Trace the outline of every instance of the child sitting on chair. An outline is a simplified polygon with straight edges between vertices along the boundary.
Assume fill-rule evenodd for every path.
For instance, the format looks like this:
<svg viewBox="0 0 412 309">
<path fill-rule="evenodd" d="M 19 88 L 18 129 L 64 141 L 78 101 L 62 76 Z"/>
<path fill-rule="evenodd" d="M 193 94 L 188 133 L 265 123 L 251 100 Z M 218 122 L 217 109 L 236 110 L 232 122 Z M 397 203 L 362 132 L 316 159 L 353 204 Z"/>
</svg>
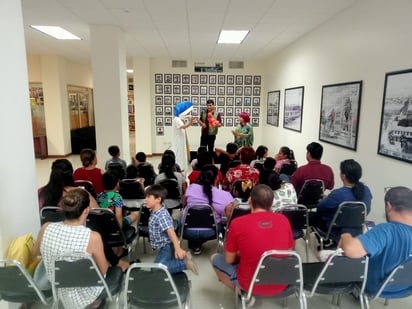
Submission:
<svg viewBox="0 0 412 309">
<path fill-rule="evenodd" d="M 196 266 L 192 260 L 190 253 L 185 251 L 180 247 L 179 240 L 175 232 L 172 218 L 166 208 L 162 204 L 162 203 L 166 196 L 167 192 L 165 188 L 158 184 L 154 184 L 146 189 L 146 193 L 145 202 L 151 213 L 149 220 L 149 235 L 152 248 L 159 250 L 157 256 L 154 261 L 154 263 L 161 263 L 167 267 L 170 273 L 178 273 L 188 269 L 197 275 L 198 271 Z"/>
</svg>

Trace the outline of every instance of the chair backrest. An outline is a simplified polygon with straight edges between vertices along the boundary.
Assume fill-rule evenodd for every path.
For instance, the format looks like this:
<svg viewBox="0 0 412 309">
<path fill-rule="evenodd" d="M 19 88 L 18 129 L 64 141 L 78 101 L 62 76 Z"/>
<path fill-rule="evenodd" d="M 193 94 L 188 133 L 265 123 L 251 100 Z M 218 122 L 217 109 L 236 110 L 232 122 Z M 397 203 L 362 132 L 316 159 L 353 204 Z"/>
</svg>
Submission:
<svg viewBox="0 0 412 309">
<path fill-rule="evenodd" d="M 94 287 L 99 286 L 103 287 L 108 299 L 112 301 L 112 294 L 106 282 L 97 265 L 91 255 L 85 252 L 66 252 L 53 258 L 53 264 L 54 264 L 51 282 L 55 304 L 58 300 L 58 295 L 57 290 L 60 288 L 75 288 Z"/>
<path fill-rule="evenodd" d="M 75 179 L 74 184 L 77 187 L 81 187 L 88 191 L 95 199 L 97 196 L 97 194 L 92 182 L 88 180 L 76 180 Z"/>
<path fill-rule="evenodd" d="M 322 197 L 324 192 L 324 182 L 320 179 L 306 179 L 298 195 L 298 203 L 307 206 L 309 209 L 312 205 L 312 207 L 317 204 Z"/>
<path fill-rule="evenodd" d="M 140 182 L 134 179 L 122 179 L 119 183 L 119 193 L 122 197 L 124 199 L 144 199 L 145 197 L 145 193 Z"/>
<path fill-rule="evenodd" d="M 298 230 L 307 229 L 309 225 L 308 212 L 308 210 L 306 206 L 298 204 L 290 204 L 288 205 L 284 205 L 280 207 L 275 210 L 276 212 L 281 213 L 287 217 L 293 230 Z"/>
<path fill-rule="evenodd" d="M 228 169 L 231 168 L 239 166 L 241 164 L 240 160 L 232 160 L 228 162 L 227 167 Z"/>
<path fill-rule="evenodd" d="M 30 303 L 40 300 L 43 304 L 48 305 L 47 298 L 51 296 L 51 290 L 43 291 L 39 288 L 34 280 L 21 263 L 15 260 L 5 259 L 0 259 L 0 299 L 8 302 L 23 303 Z"/>
<path fill-rule="evenodd" d="M 143 204 L 140 209 L 139 213 L 138 228 L 147 227 L 148 227 L 149 223 L 149 219 L 151 214 L 151 212 L 149 208 L 147 208 L 146 204 Z"/>
<path fill-rule="evenodd" d="M 246 215 L 251 213 L 251 209 L 248 207 L 244 207 L 238 206 L 240 207 L 233 207 L 229 216 L 226 224 L 227 230 L 228 230 L 232 221 L 236 218 L 241 216 Z"/>
<path fill-rule="evenodd" d="M 122 164 L 117 162 L 113 162 L 108 164 L 107 169 L 108 171 L 112 171 L 117 174 L 117 175 L 120 181 L 121 180 L 126 177 L 126 172 Z"/>
<path fill-rule="evenodd" d="M 132 264 L 129 268 L 126 275 L 124 296 L 123 303 L 127 305 L 131 304 L 140 307 L 167 308 L 176 307 L 183 309 L 183 304 L 190 299 L 190 282 L 185 273 L 183 272 L 171 275 L 166 266 L 154 263 L 139 263 L 137 264 Z"/>
<path fill-rule="evenodd" d="M 118 243 L 118 245 L 122 245 L 126 246 L 127 244 L 126 238 L 114 214 L 110 209 L 98 208 L 94 208 L 90 210 L 90 211 L 86 220 L 86 226 L 92 230 L 98 232 L 101 236 L 104 243 L 108 244 L 110 243 L 115 247 L 114 243 Z"/>
<path fill-rule="evenodd" d="M 361 295 L 363 295 L 367 278 L 368 264 L 368 258 L 367 256 L 360 258 L 350 258 L 342 255 L 343 251 L 342 249 L 338 249 L 328 258 L 316 279 L 309 296 L 312 297 L 320 286 L 327 284 L 347 283 L 349 284 L 360 283 Z"/>
<path fill-rule="evenodd" d="M 248 292 L 248 299 L 253 294 L 253 290 L 256 285 L 277 284 L 286 284 L 292 286 L 296 286 L 296 290 L 299 295 L 303 295 L 303 279 L 302 262 L 300 256 L 295 251 L 289 250 L 270 250 L 263 253 L 255 270 Z"/>
<path fill-rule="evenodd" d="M 242 202 L 246 202 L 248 199 L 250 195 L 251 190 L 252 190 L 254 185 L 251 179 L 236 179 L 230 186 L 230 192 L 234 198 L 240 198 Z"/>
<path fill-rule="evenodd" d="M 47 222 L 59 222 L 64 220 L 64 216 L 63 213 L 59 207 L 55 206 L 45 206 L 40 209 L 40 217 L 41 225 L 42 225 Z"/>
<path fill-rule="evenodd" d="M 393 270 L 392 271 L 382 284 L 378 290 L 378 292 L 373 297 L 373 299 L 379 298 L 382 292 L 389 286 L 412 286 L 412 260 L 408 260 L 402 263 Z"/>
<path fill-rule="evenodd" d="M 157 175 L 156 174 L 152 165 L 148 163 L 142 163 L 137 166 L 138 172 L 139 177 L 145 178 L 144 185 L 146 187 L 153 184 Z"/>
<path fill-rule="evenodd" d="M 160 181 L 159 184 L 166 188 L 167 192 L 166 200 L 167 199 L 181 199 L 181 191 L 179 187 L 179 183 L 174 179 L 164 179 Z"/>
<path fill-rule="evenodd" d="M 356 201 L 345 201 L 340 204 L 332 220 L 327 232 L 326 239 L 333 233 L 334 229 L 342 229 L 359 230 L 359 234 L 360 233 L 365 222 L 367 213 L 367 209 L 366 205 L 362 202 Z"/>
<path fill-rule="evenodd" d="M 191 204 L 186 206 L 185 212 L 182 219 L 182 223 L 180 237 L 181 240 L 183 236 L 183 232 L 185 228 L 207 228 L 214 229 L 216 233 L 216 237 L 218 234 L 218 230 L 215 212 L 212 206 L 202 203 L 198 203 L 196 204 Z"/>
<path fill-rule="evenodd" d="M 256 161 L 254 164 L 254 169 L 255 167 L 258 171 L 259 169 L 259 172 L 263 171 L 264 167 L 264 161 L 258 160 L 260 161 Z"/>
</svg>

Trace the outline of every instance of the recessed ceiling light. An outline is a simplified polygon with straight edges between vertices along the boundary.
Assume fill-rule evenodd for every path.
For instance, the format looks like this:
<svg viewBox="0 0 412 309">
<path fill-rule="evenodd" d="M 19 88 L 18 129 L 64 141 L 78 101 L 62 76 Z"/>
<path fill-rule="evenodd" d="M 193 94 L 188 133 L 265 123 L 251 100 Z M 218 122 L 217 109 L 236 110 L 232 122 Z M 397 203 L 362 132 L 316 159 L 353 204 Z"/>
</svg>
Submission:
<svg viewBox="0 0 412 309">
<path fill-rule="evenodd" d="M 60 27 L 56 26 L 38 26 L 32 25 L 29 27 L 31 27 L 43 33 L 53 37 L 60 40 L 81 40 L 80 38 L 64 29 Z"/>
<path fill-rule="evenodd" d="M 219 37 L 218 42 L 218 44 L 241 44 L 244 39 L 248 33 L 250 31 L 246 30 L 222 30 Z"/>
</svg>

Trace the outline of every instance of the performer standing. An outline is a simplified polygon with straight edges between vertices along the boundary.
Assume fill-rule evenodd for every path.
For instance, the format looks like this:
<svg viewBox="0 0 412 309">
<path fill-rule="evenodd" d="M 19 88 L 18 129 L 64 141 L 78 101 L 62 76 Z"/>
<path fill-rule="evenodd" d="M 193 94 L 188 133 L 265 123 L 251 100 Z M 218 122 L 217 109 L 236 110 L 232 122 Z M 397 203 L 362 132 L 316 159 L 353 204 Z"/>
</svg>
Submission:
<svg viewBox="0 0 412 309">
<path fill-rule="evenodd" d="M 201 127 L 201 131 L 200 146 L 207 146 L 209 153 L 214 153 L 214 147 L 216 136 L 218 132 L 218 128 L 221 126 L 221 114 L 215 110 L 215 102 L 210 98 L 207 102 L 207 110 L 203 110 L 198 121 Z"/>
</svg>

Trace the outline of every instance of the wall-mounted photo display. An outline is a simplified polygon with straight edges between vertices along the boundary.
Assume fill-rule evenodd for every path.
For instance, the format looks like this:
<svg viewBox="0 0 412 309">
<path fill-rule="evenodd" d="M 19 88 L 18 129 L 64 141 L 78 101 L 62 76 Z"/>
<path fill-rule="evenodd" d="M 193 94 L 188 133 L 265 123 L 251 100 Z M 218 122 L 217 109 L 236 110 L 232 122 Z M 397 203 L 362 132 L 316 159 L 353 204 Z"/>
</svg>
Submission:
<svg viewBox="0 0 412 309">
<path fill-rule="evenodd" d="M 216 95 L 216 86 L 209 86 L 209 95 Z"/>
<path fill-rule="evenodd" d="M 170 85 L 164 85 L 164 94 L 172 94 L 172 86 Z"/>
<path fill-rule="evenodd" d="M 251 108 L 249 107 L 245 107 L 243 110 L 243 112 L 245 112 L 249 114 L 250 116 L 251 114 Z"/>
<path fill-rule="evenodd" d="M 222 116 L 225 115 L 225 108 L 223 107 L 217 107 L 217 112 L 221 114 Z"/>
<path fill-rule="evenodd" d="M 261 87 L 257 86 L 255 87 L 253 87 L 253 96 L 260 96 L 261 92 Z"/>
<path fill-rule="evenodd" d="M 204 74 L 200 75 L 200 84 L 207 84 L 208 80 L 208 76 L 206 75 L 202 75 Z"/>
<path fill-rule="evenodd" d="M 234 116 L 240 116 L 238 115 L 242 112 L 242 108 L 238 107 L 237 106 L 234 110 Z"/>
<path fill-rule="evenodd" d="M 234 83 L 234 75 L 227 75 L 226 79 L 226 83 L 229 85 L 233 85 Z"/>
<path fill-rule="evenodd" d="M 182 88 L 182 94 L 186 94 L 186 95 L 190 94 L 190 86 L 188 85 L 183 85 Z"/>
<path fill-rule="evenodd" d="M 218 86 L 218 95 L 224 96 L 225 94 L 225 86 Z"/>
<path fill-rule="evenodd" d="M 161 74 L 155 74 L 155 83 L 163 83 L 163 75 Z"/>
<path fill-rule="evenodd" d="M 227 127 L 233 127 L 233 118 L 230 117 L 226 117 L 226 121 L 225 122 Z"/>
<path fill-rule="evenodd" d="M 163 85 L 155 85 L 155 94 L 163 94 Z"/>
<path fill-rule="evenodd" d="M 226 107 L 226 116 L 231 116 L 229 117 L 233 116 L 234 112 L 234 111 L 233 107 Z"/>
<path fill-rule="evenodd" d="M 164 108 L 164 112 L 166 116 L 172 116 L 172 107 L 170 106 L 165 106 Z"/>
<path fill-rule="evenodd" d="M 200 86 L 200 95 L 207 95 L 208 94 L 207 90 L 207 86 Z"/>
<path fill-rule="evenodd" d="M 191 113 L 192 116 L 199 116 L 199 107 L 193 107 L 193 109 Z"/>
<path fill-rule="evenodd" d="M 244 89 L 244 95 L 247 96 L 252 96 L 252 87 L 250 86 L 245 86 Z"/>
<path fill-rule="evenodd" d="M 235 89 L 235 95 L 238 96 L 242 96 L 243 94 L 243 86 L 236 86 Z"/>
<path fill-rule="evenodd" d="M 260 97 L 253 97 L 252 101 L 252 105 L 255 106 L 260 106 Z"/>
<path fill-rule="evenodd" d="M 181 81 L 181 75 L 179 74 L 173 74 L 173 83 L 180 83 Z"/>
<path fill-rule="evenodd" d="M 244 106 L 251 106 L 251 97 L 244 97 L 243 102 Z"/>
<path fill-rule="evenodd" d="M 173 85 L 173 94 L 181 94 L 181 90 L 180 85 Z"/>
<path fill-rule="evenodd" d="M 252 75 L 245 75 L 244 80 L 244 84 L 247 85 L 252 85 L 252 79 L 253 81 Z"/>
<path fill-rule="evenodd" d="M 360 105 L 362 85 L 362 81 L 357 81 L 355 82 L 351 82 L 327 85 L 322 86 L 321 110 L 320 115 L 319 140 L 323 141 L 353 150 L 356 150 L 358 131 L 358 122 L 360 109 Z"/>
<path fill-rule="evenodd" d="M 252 126 L 255 127 L 259 127 L 259 118 L 256 118 L 252 117 L 251 120 Z"/>
<path fill-rule="evenodd" d="M 218 84 L 225 84 L 225 75 L 218 75 Z"/>
<path fill-rule="evenodd" d="M 172 126 L 172 117 L 166 117 L 164 118 L 165 124 L 165 126 Z"/>
<path fill-rule="evenodd" d="M 159 136 L 164 136 L 164 127 L 160 126 L 157 126 L 156 129 L 156 135 Z"/>
<path fill-rule="evenodd" d="M 217 106 L 224 106 L 225 104 L 225 97 L 218 97 L 216 102 Z"/>
<path fill-rule="evenodd" d="M 182 101 L 180 96 L 173 96 L 173 103 L 174 105 L 181 102 Z"/>
<path fill-rule="evenodd" d="M 185 84 L 190 84 L 190 75 L 188 74 L 183 74 L 182 77 L 182 83 Z"/>
<path fill-rule="evenodd" d="M 253 84 L 256 85 L 261 85 L 261 76 L 259 75 L 254 75 L 253 78 Z"/>
<path fill-rule="evenodd" d="M 209 84 L 216 84 L 216 75 L 209 75 Z"/>
<path fill-rule="evenodd" d="M 199 86 L 197 85 L 192 85 L 191 88 L 191 94 L 194 95 L 199 95 Z"/>
<path fill-rule="evenodd" d="M 192 74 L 191 77 L 191 83 L 194 84 L 198 84 L 199 82 L 199 75 L 195 74 Z"/>
<path fill-rule="evenodd" d="M 200 97 L 200 105 L 202 106 L 206 106 L 207 98 L 208 97 Z"/>
<path fill-rule="evenodd" d="M 412 163 L 412 74 L 412 68 L 405 70 L 386 73 L 385 80 L 382 108 L 378 150 L 378 154 L 389 157 L 394 159 Z"/>
<path fill-rule="evenodd" d="M 285 89 L 284 108 L 284 121 L 283 126 L 285 129 L 289 129 L 294 131 L 301 132 L 302 119 L 303 103 L 304 92 L 304 88 L 303 86 L 297 87 Z"/>
<path fill-rule="evenodd" d="M 155 96 L 155 105 L 163 105 L 163 96 Z"/>
<path fill-rule="evenodd" d="M 155 114 L 158 115 L 163 115 L 163 106 L 156 106 Z"/>
<path fill-rule="evenodd" d="M 235 97 L 235 106 L 242 106 L 242 97 Z"/>
<path fill-rule="evenodd" d="M 192 96 L 191 99 L 192 104 L 195 105 L 199 105 L 199 97 L 197 96 Z"/>
<path fill-rule="evenodd" d="M 236 75 L 236 85 L 243 85 L 243 75 Z"/>
<path fill-rule="evenodd" d="M 163 126 L 163 117 L 156 117 L 156 126 Z"/>
<path fill-rule="evenodd" d="M 258 108 L 254 108 L 256 107 L 252 108 L 252 117 L 259 117 L 260 115 L 260 109 Z"/>
<path fill-rule="evenodd" d="M 227 97 L 226 100 L 226 105 L 229 106 L 234 106 L 234 97 Z"/>
<path fill-rule="evenodd" d="M 278 90 L 279 91 L 274 91 L 268 92 L 267 99 L 267 124 L 272 125 L 277 127 L 279 124 L 279 116 L 280 96 L 280 91 Z"/>
<path fill-rule="evenodd" d="M 165 96 L 164 99 L 164 104 L 167 105 L 172 105 L 172 97 L 170 96 Z"/>
<path fill-rule="evenodd" d="M 188 96 L 182 96 L 182 101 L 190 101 L 190 97 Z"/>
<path fill-rule="evenodd" d="M 232 86 L 227 86 L 226 91 L 227 95 L 231 96 L 234 95 L 234 87 Z"/>
<path fill-rule="evenodd" d="M 164 74 L 164 83 L 172 83 L 172 74 Z"/>
</svg>

